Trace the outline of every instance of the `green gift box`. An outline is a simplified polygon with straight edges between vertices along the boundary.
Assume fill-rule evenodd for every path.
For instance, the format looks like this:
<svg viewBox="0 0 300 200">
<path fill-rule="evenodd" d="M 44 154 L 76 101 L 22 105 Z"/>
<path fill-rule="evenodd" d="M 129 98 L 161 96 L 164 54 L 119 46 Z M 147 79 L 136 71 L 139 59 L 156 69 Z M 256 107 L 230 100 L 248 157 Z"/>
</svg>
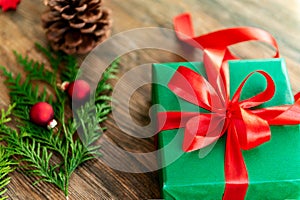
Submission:
<svg viewBox="0 0 300 200">
<path fill-rule="evenodd" d="M 161 179 L 162 195 L 164 199 L 199 199 L 203 200 L 208 199 L 214 200 L 221 199 L 225 188 L 224 165 L 225 141 L 225 136 L 221 137 L 214 145 L 201 150 L 185 153 L 182 149 L 183 133 L 183 129 L 162 130 L 158 135 L 158 141 L 162 168 L 161 173 Z M 300 199 L 300 138 L 299 125 L 271 126 L 271 140 L 253 149 L 242 152 L 247 168 L 249 179 L 249 185 L 245 199 L 259 199 Z M 241 83 L 246 77 L 250 73 L 257 70 L 262 70 L 266 72 L 271 76 L 275 83 L 275 94 L 271 100 L 261 105 L 260 107 L 276 106 L 290 104 L 294 104 L 294 99 L 292 94 L 284 60 L 280 59 L 270 59 L 268 60 L 241 60 L 229 61 L 230 81 L 230 95 L 232 96 Z M 206 111 L 176 96 L 168 87 L 168 83 L 179 66 L 185 66 L 206 77 L 203 64 L 199 62 L 191 62 L 187 63 L 173 63 L 153 64 L 153 75 L 152 98 L 153 104 L 158 104 L 156 112 L 175 111 L 194 111 L 206 112 Z M 246 83 L 243 89 L 241 98 L 246 99 L 264 90 L 266 86 L 266 82 L 264 78 L 258 74 L 254 74 Z"/>
</svg>

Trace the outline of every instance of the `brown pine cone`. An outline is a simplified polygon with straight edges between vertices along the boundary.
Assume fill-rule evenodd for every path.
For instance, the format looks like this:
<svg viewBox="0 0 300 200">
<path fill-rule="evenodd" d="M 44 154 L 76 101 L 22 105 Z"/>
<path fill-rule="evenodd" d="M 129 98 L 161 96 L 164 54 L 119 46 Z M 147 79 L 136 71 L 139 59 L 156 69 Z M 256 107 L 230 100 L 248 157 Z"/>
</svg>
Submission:
<svg viewBox="0 0 300 200">
<path fill-rule="evenodd" d="M 61 50 L 68 54 L 85 54 L 92 50 L 96 45 L 102 42 L 110 36 L 112 21 L 110 18 L 111 10 L 102 7 L 102 0 L 45 0 L 45 4 L 50 8 L 42 14 L 42 20 L 43 26 L 46 30 L 46 36 L 51 46 L 55 50 Z"/>
</svg>

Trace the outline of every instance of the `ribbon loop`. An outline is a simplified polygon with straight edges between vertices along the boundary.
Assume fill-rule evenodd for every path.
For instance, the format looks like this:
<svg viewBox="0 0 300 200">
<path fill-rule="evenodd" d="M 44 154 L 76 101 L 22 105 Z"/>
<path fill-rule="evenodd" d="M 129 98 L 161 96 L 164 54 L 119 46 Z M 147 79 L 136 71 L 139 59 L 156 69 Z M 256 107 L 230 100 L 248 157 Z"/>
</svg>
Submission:
<svg viewBox="0 0 300 200">
<path fill-rule="evenodd" d="M 234 103 L 239 103 L 239 105 L 243 108 L 249 108 L 254 107 L 260 105 L 265 102 L 268 101 L 274 96 L 275 92 L 275 84 L 270 75 L 265 72 L 261 70 L 257 70 L 257 71 L 250 73 L 243 81 L 240 85 L 235 93 L 232 98 L 231 102 Z M 241 95 L 242 89 L 244 86 L 247 80 L 255 73 L 259 73 L 259 74 L 263 75 L 267 82 L 267 85 L 265 90 L 256 95 L 252 97 L 241 101 L 239 102 Z"/>
<path fill-rule="evenodd" d="M 187 101 L 192 103 L 205 109 L 210 111 L 223 108 L 225 106 L 220 99 L 213 87 L 201 76 L 192 70 L 183 66 L 180 66 L 175 73 L 169 82 L 168 87 L 178 96 L 186 100 Z"/>
<path fill-rule="evenodd" d="M 194 36 L 194 32 L 191 17 L 189 13 L 184 13 L 174 18 L 174 28 L 177 34 L 179 39 L 197 48 L 206 49 L 226 49 L 228 46 L 243 42 L 250 41 L 254 40 L 264 42 L 270 45 L 274 48 L 276 52 L 273 57 L 275 58 L 279 57 L 279 49 L 277 43 L 275 39 L 272 35 L 265 31 L 257 28 L 251 27 L 237 27 L 225 29 L 206 34 L 196 37 Z"/>
</svg>

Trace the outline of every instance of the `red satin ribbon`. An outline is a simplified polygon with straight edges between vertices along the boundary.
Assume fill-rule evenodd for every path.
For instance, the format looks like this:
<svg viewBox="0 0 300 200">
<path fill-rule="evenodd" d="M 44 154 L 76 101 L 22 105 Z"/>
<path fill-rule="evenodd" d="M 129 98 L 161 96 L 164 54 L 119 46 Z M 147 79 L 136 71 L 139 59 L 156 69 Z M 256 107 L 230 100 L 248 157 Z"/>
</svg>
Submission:
<svg viewBox="0 0 300 200">
<path fill-rule="evenodd" d="M 227 61 L 231 59 L 238 59 L 229 52 L 228 46 L 241 42 L 252 40 L 256 40 L 268 43 L 274 47 L 276 51 L 275 57 L 279 57 L 278 47 L 274 38 L 268 33 L 259 29 L 248 27 L 243 27 L 227 29 L 211 33 L 194 38 L 193 28 L 189 14 L 182 14 L 175 18 L 174 25 L 179 39 L 204 51 L 204 64 L 208 78 L 208 81 L 203 77 L 190 69 L 183 66 L 179 67 L 167 86 L 178 96 L 191 103 L 210 111 L 210 113 L 189 112 L 171 111 L 158 113 L 159 130 L 166 130 L 180 128 L 184 128 L 183 151 L 188 152 L 201 149 L 215 142 L 226 133 L 226 146 L 224 167 L 226 184 L 223 196 L 223 200 L 235 200 L 244 199 L 248 186 L 248 174 L 241 150 L 248 150 L 256 147 L 270 140 L 270 125 L 289 125 L 300 124 L 300 100 L 296 99 L 295 105 L 285 105 L 253 110 L 249 109 L 260 105 L 273 97 L 275 90 L 275 86 L 271 77 L 265 71 L 257 71 L 248 75 L 238 88 L 230 101 L 229 98 L 229 78 L 227 65 Z M 241 91 L 245 83 L 253 73 L 259 73 L 267 80 L 267 88 L 262 92 L 246 100 L 240 100 Z"/>
</svg>

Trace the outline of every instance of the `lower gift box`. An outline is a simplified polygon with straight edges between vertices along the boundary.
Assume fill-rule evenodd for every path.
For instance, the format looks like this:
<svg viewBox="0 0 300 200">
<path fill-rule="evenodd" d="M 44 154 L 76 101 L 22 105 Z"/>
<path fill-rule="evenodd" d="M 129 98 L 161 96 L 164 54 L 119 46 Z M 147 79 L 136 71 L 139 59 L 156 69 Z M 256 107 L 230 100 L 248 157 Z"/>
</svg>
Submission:
<svg viewBox="0 0 300 200">
<path fill-rule="evenodd" d="M 224 165 L 225 143 L 226 134 L 219 139 L 213 146 L 209 146 L 204 149 L 187 153 L 182 150 L 182 145 L 184 129 L 179 129 L 165 130 L 158 133 L 158 142 L 160 151 L 161 165 L 161 177 L 162 197 L 165 199 L 198 199 L 204 200 L 209 199 L 213 200 L 222 199 L 225 187 Z M 271 140 L 253 149 L 242 152 L 248 173 L 249 180 L 247 193 L 245 199 L 253 200 L 258 199 L 300 199 L 300 134 L 299 125 L 286 125 L 282 126 L 271 126 Z M 280 59 L 267 59 L 265 60 L 243 60 L 229 61 L 230 85 L 230 94 L 233 95 L 235 91 L 248 74 L 256 70 L 262 70 L 266 72 L 271 76 L 275 83 L 275 96 L 270 100 L 259 107 L 264 107 L 291 104 L 294 102 L 284 60 Z M 153 104 L 160 104 L 157 108 L 156 112 L 174 111 L 194 111 L 206 112 L 197 106 L 183 100 L 176 96 L 167 86 L 171 78 L 179 66 L 185 66 L 206 77 L 204 67 L 201 62 L 190 62 L 188 63 L 171 63 L 153 64 L 153 73 L 152 98 Z M 253 96 L 266 88 L 266 82 L 259 74 L 255 74 L 249 78 L 243 90 L 241 99 Z"/>
</svg>

